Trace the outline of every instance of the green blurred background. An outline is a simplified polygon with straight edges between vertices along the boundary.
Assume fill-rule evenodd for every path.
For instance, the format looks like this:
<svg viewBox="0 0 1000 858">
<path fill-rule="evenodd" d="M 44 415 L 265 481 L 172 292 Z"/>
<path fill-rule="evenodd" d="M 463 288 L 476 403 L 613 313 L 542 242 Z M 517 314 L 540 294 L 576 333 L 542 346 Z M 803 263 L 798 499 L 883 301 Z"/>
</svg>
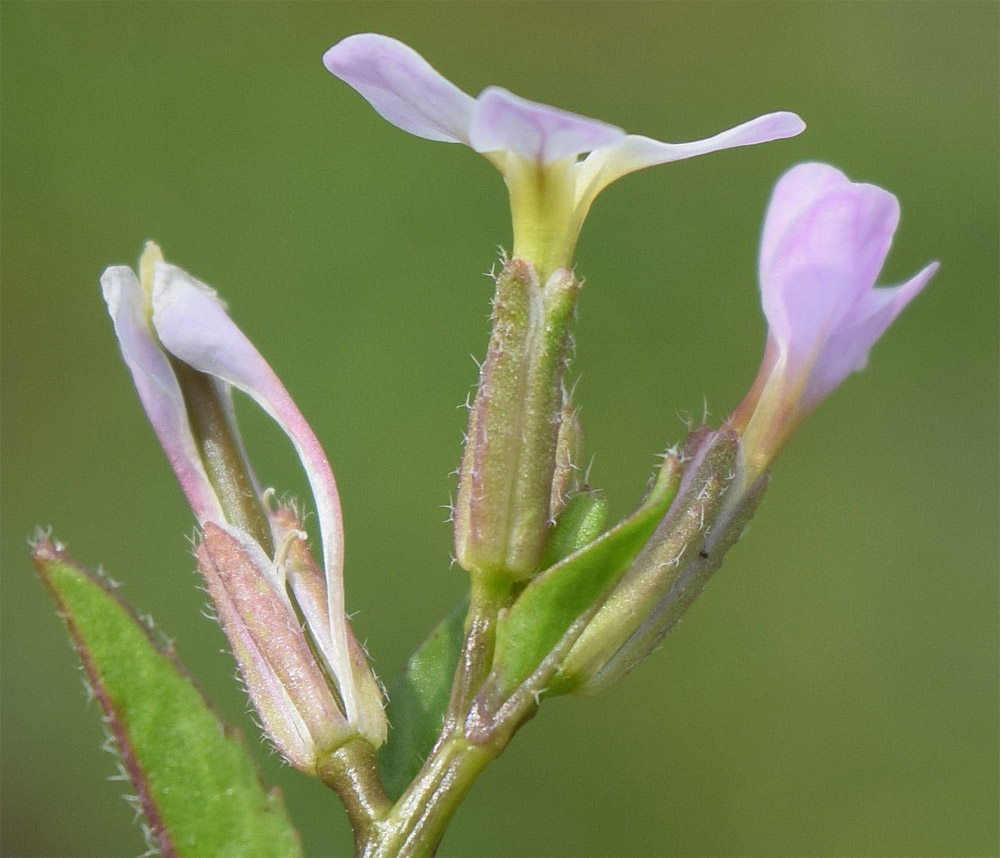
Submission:
<svg viewBox="0 0 1000 858">
<path fill-rule="evenodd" d="M 348 605 L 383 677 L 391 680 L 432 623 L 461 597 L 463 573 L 449 566 L 450 532 L 444 521 L 464 422 L 463 402 L 486 344 L 490 265 L 510 234 L 502 179 L 472 151 L 415 139 L 391 127 L 320 65 L 321 52 L 347 34 L 371 29 L 403 38 L 470 93 L 490 83 L 669 141 L 697 139 L 771 109 L 797 110 L 810 126 L 801 138 L 653 169 L 619 182 L 598 200 L 580 240 L 577 270 L 587 277 L 577 327 L 579 389 L 595 485 L 607 489 L 617 515 L 638 501 L 657 452 L 684 435 L 683 412 L 723 419 L 754 378 L 764 336 L 755 283 L 756 243 L 771 185 L 795 161 L 823 159 L 899 195 L 904 217 L 882 282 L 899 282 L 936 257 L 942 271 L 874 351 L 872 362 L 817 412 L 776 465 L 771 493 L 752 529 L 665 648 L 604 697 L 550 702 L 474 789 L 444 843 L 441 855 L 997 855 L 998 837 L 997 325 L 998 321 L 998 5 L 994 3 L 172 4 L 6 2 L 2 4 L 3 543 L 2 853 L 13 856 L 129 856 L 145 849 L 106 752 L 96 708 L 87 704 L 65 635 L 29 565 L 25 540 L 35 525 L 51 525 L 79 559 L 125 581 L 124 595 L 178 641 L 180 655 L 228 719 L 245 729 L 268 782 L 281 786 L 310 855 L 348 854 L 350 832 L 334 798 L 260 745 L 218 627 L 206 619 L 188 544 L 193 522 L 121 364 L 97 282 L 107 264 L 134 263 L 144 238 L 158 239 L 169 258 L 218 288 L 316 428 L 336 469 L 346 515 Z M 295 457 L 266 419 L 244 407 L 250 448 L 264 482 L 305 495 Z"/>
</svg>

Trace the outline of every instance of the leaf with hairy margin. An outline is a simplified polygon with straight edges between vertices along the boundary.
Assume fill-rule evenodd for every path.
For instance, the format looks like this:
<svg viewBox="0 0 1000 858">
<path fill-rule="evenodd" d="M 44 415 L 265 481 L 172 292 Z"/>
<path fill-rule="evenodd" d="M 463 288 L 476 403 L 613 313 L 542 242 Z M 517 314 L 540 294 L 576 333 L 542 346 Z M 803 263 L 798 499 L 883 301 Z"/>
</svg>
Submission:
<svg viewBox="0 0 1000 858">
<path fill-rule="evenodd" d="M 247 858 L 295 858 L 302 855 L 301 842 L 286 813 L 279 791 L 266 791 L 239 734 L 224 725 L 176 660 L 172 647 L 157 641 L 152 633 L 122 601 L 109 581 L 77 564 L 58 543 L 44 537 L 35 543 L 32 556 L 42 581 L 56 603 L 93 690 L 145 816 L 152 845 L 164 856 Z"/>
</svg>

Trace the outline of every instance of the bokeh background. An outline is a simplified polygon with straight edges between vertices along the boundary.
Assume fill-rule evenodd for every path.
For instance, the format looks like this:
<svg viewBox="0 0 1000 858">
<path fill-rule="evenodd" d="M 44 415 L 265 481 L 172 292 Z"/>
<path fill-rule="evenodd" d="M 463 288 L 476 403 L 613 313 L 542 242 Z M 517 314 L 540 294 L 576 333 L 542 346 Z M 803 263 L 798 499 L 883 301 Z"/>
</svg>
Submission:
<svg viewBox="0 0 1000 858">
<path fill-rule="evenodd" d="M 607 490 L 617 515 L 638 502 L 657 453 L 684 436 L 684 414 L 722 420 L 754 378 L 764 336 L 754 276 L 759 227 L 772 184 L 795 161 L 822 159 L 899 195 L 904 218 L 882 282 L 899 282 L 936 257 L 942 271 L 874 351 L 871 362 L 814 415 L 776 465 L 771 492 L 751 531 L 663 649 L 605 696 L 550 702 L 471 792 L 440 852 L 452 856 L 751 855 L 968 856 L 998 854 L 997 332 L 998 328 L 998 6 L 994 3 L 202 4 L 6 2 L 2 3 L 2 406 L 3 855 L 130 856 L 145 848 L 105 751 L 96 707 L 87 704 L 65 635 L 28 562 L 26 540 L 35 525 L 50 525 L 81 561 L 112 572 L 137 610 L 152 613 L 225 717 L 247 731 L 267 781 L 283 789 L 310 856 L 349 854 L 349 830 L 334 797 L 259 746 L 218 627 L 206 619 L 187 541 L 193 523 L 122 366 L 97 284 L 107 264 L 134 262 L 145 238 L 228 298 L 233 315 L 275 367 L 320 435 L 338 474 L 347 528 L 348 605 L 384 679 L 391 679 L 431 625 L 461 597 L 464 575 L 449 564 L 448 504 L 470 388 L 486 343 L 490 264 L 511 238 L 502 179 L 472 151 L 415 139 L 391 127 L 319 64 L 322 51 L 349 33 L 372 30 L 399 36 L 470 93 L 492 84 L 666 140 L 694 140 L 769 110 L 795 109 L 810 125 L 801 138 L 652 169 L 619 182 L 599 199 L 585 227 L 576 262 L 587 283 L 580 301 L 575 369 L 596 485 Z M 249 445 L 264 482 L 305 495 L 305 483 L 282 436 L 251 408 L 243 408 Z"/>
</svg>

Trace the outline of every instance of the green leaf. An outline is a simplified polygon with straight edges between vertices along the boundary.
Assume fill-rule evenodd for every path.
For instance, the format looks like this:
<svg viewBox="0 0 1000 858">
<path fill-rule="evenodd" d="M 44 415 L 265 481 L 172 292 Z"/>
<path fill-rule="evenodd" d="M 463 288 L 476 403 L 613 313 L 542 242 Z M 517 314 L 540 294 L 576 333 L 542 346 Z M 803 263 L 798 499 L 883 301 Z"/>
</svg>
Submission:
<svg viewBox="0 0 1000 858">
<path fill-rule="evenodd" d="M 172 647 L 158 642 L 149 628 L 130 611 L 107 580 L 77 565 L 59 544 L 43 538 L 34 547 L 33 558 L 43 583 L 53 597 L 101 707 L 148 824 L 151 842 L 162 856 L 249 858 L 301 856 L 301 845 L 277 791 L 266 792 L 239 735 L 224 725 L 176 661 Z"/>
<path fill-rule="evenodd" d="M 440 731 L 446 711 L 464 637 L 464 621 L 470 603 L 467 597 L 445 617 L 411 656 L 403 670 L 389 689 L 387 711 L 390 728 L 387 741 L 379 748 L 378 756 L 386 793 L 394 798 L 398 797 L 415 777 L 434 744 Z"/>
<path fill-rule="evenodd" d="M 626 570 L 660 523 L 677 491 L 681 471 L 678 459 L 670 458 L 664 464 L 650 493 L 636 511 L 613 528 L 533 579 L 508 612 L 498 623 L 493 671 L 494 691 L 502 700 L 532 674 L 560 641 L 574 622 L 588 611 L 599 607 L 599 599 Z"/>
</svg>

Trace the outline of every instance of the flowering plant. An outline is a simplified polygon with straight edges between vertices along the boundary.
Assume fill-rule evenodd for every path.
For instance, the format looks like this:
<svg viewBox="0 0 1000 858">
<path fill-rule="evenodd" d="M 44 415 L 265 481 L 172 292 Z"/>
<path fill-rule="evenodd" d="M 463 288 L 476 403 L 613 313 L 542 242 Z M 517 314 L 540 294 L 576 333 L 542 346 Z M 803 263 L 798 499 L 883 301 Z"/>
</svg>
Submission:
<svg viewBox="0 0 1000 858">
<path fill-rule="evenodd" d="M 598 194 L 617 178 L 648 166 L 794 136 L 806 128 L 793 112 L 770 113 L 695 143 L 668 144 L 489 87 L 474 99 L 443 78 L 412 49 L 386 36 L 359 33 L 324 54 L 325 68 L 358 91 L 388 122 L 422 138 L 466 144 L 500 170 L 510 195 L 514 242 L 496 274 L 490 341 L 469 416 L 453 518 L 456 560 L 468 574 L 469 598 L 440 622 L 386 692 L 352 631 L 343 590 L 344 540 L 338 491 L 326 454 L 291 396 L 212 289 L 165 260 L 155 244 L 146 245 L 136 273 L 121 265 L 108 268 L 101 281 L 113 327 L 143 407 L 196 516 L 196 561 L 265 736 L 288 763 L 332 788 L 346 806 L 360 856 L 434 855 L 456 808 L 477 777 L 550 696 L 596 693 L 616 682 L 652 651 L 703 589 L 762 501 L 772 461 L 798 425 L 854 371 L 862 369 L 875 342 L 934 275 L 935 262 L 895 289 L 874 288 L 897 226 L 900 210 L 894 196 L 818 162 L 796 165 L 779 180 L 765 218 L 758 271 L 768 335 L 761 370 L 745 399 L 719 427 L 696 427 L 682 443 L 667 450 L 643 500 L 629 515 L 609 527 L 605 497 L 587 482 L 581 421 L 567 383 L 572 324 L 581 287 L 572 262 L 584 219 Z M 61 608 L 137 795 L 154 846 L 164 855 L 294 854 L 301 849 L 279 799 L 262 791 L 242 748 L 192 689 L 170 647 L 145 633 L 106 583 L 76 565 L 57 542 L 40 535 L 33 552 L 42 578 Z M 258 482 L 238 427 L 232 390 L 243 392 L 276 421 L 296 449 L 314 498 L 315 524 Z M 307 542 L 317 537 L 317 561 Z"/>
</svg>

